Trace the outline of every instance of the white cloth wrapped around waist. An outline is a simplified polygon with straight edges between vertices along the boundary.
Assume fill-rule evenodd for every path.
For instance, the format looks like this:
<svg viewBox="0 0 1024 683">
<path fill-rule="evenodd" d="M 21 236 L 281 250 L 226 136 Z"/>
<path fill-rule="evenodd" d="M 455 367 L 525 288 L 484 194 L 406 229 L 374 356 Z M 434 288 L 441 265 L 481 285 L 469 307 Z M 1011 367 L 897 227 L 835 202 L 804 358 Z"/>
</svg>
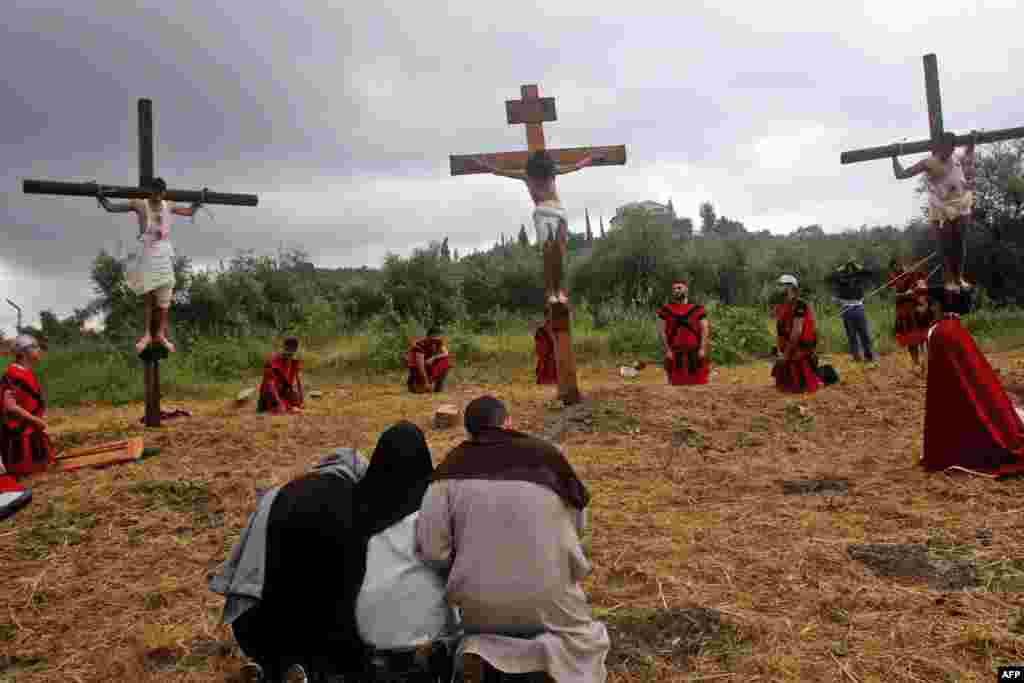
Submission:
<svg viewBox="0 0 1024 683">
<path fill-rule="evenodd" d="M 973 208 L 974 202 L 974 193 L 968 190 L 940 199 L 933 194 L 929 194 L 929 219 L 941 223 L 956 219 L 962 216 L 969 216 Z"/>
<path fill-rule="evenodd" d="M 173 265 L 175 253 L 170 240 L 165 240 L 146 241 L 132 259 L 130 259 L 126 275 L 128 286 L 137 294 L 144 294 L 155 290 L 163 286 L 175 287 L 175 277 Z"/>
<path fill-rule="evenodd" d="M 558 239 L 559 227 L 563 222 L 567 224 L 567 213 L 564 208 L 553 203 L 546 202 L 537 206 L 533 213 L 533 220 L 538 244 L 542 244 L 549 239 Z"/>
</svg>

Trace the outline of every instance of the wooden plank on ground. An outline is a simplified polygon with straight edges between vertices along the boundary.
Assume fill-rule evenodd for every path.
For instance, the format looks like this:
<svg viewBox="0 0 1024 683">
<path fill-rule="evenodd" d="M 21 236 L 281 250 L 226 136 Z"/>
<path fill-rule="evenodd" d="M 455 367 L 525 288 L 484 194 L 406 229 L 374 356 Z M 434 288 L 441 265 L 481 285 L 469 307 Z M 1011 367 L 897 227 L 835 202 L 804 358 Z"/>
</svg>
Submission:
<svg viewBox="0 0 1024 683">
<path fill-rule="evenodd" d="M 56 457 L 56 462 L 52 469 L 61 472 L 72 471 L 87 467 L 98 467 L 140 460 L 144 447 L 144 440 L 141 436 L 89 447 L 73 449 L 63 452 Z"/>
</svg>

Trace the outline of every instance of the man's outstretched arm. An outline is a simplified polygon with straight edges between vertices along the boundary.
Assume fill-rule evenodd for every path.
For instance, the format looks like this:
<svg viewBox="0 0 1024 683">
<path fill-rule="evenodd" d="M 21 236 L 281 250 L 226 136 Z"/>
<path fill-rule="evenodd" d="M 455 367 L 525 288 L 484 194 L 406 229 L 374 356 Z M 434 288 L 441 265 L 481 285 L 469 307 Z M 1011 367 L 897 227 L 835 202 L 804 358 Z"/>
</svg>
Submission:
<svg viewBox="0 0 1024 683">
<path fill-rule="evenodd" d="M 602 153 L 588 155 L 574 164 L 560 165 L 557 168 L 556 173 L 560 175 L 577 171 L 592 165 L 593 161 L 600 161 L 605 159 L 607 157 Z"/>
<path fill-rule="evenodd" d="M 477 157 L 473 160 L 479 167 L 486 171 L 495 175 L 516 179 L 525 180 L 526 176 L 525 171 L 513 170 L 505 170 L 498 167 L 484 157 Z"/>
<path fill-rule="evenodd" d="M 100 206 L 108 212 L 115 213 L 123 213 L 132 212 L 136 210 L 135 204 L 131 201 L 120 203 L 112 203 L 102 194 L 102 188 L 101 186 L 97 192 L 97 200 Z"/>
<path fill-rule="evenodd" d="M 907 179 L 915 176 L 927 170 L 928 158 L 922 160 L 905 169 L 901 165 L 897 156 L 894 155 L 892 158 L 894 174 L 897 179 Z"/>
</svg>

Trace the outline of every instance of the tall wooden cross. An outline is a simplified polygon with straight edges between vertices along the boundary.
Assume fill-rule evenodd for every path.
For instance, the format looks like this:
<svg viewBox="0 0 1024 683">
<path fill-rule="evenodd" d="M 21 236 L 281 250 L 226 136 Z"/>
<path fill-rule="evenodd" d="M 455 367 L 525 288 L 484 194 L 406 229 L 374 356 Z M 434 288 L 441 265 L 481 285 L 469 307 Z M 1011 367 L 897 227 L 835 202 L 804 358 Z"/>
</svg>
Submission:
<svg viewBox="0 0 1024 683">
<path fill-rule="evenodd" d="M 151 196 L 150 183 L 154 177 L 154 143 L 152 99 L 138 99 L 139 186 L 118 186 L 102 185 L 103 195 L 108 198 L 133 199 L 145 199 Z M 145 425 L 151 427 L 159 427 L 161 423 L 159 361 L 168 355 L 166 350 L 160 343 L 153 342 L 139 354 L 144 364 L 145 394 Z M 235 194 L 187 190 L 167 189 L 165 198 L 169 201 L 241 206 L 258 206 L 258 196 L 250 194 Z M 28 194 L 97 197 L 101 186 L 94 182 L 71 182 L 25 179 L 23 183 L 23 192 Z"/>
<path fill-rule="evenodd" d="M 889 145 L 843 152 L 840 157 L 841 165 L 877 159 L 890 158 L 899 154 L 911 154 L 925 152 L 930 152 L 943 135 L 944 129 L 936 55 L 931 53 L 923 56 L 926 96 L 929 117 L 930 135 L 929 140 L 921 140 L 898 145 Z M 1024 138 L 1024 127 L 1012 128 L 979 132 L 976 142 L 982 144 L 1014 139 Z M 958 135 L 955 139 L 955 146 L 965 145 L 972 141 L 972 135 Z"/>
<path fill-rule="evenodd" d="M 624 165 L 626 161 L 626 149 L 624 145 L 550 149 L 546 148 L 542 122 L 557 120 L 554 97 L 540 98 L 538 85 L 521 85 L 521 99 L 505 101 L 508 125 L 526 124 L 527 150 L 481 155 L 450 155 L 451 176 L 488 172 L 474 162 L 481 157 L 501 170 L 510 171 L 524 171 L 530 154 L 537 150 L 546 150 L 554 162 L 560 166 L 574 164 L 591 155 L 601 153 L 602 158 L 594 161 L 592 165 Z M 566 406 L 578 403 L 580 399 L 571 334 L 571 311 L 568 305 L 549 305 L 556 344 L 556 362 L 559 384 L 559 397 Z M 545 268 L 557 267 L 561 273 L 565 273 L 564 264 L 545 264 Z"/>
</svg>

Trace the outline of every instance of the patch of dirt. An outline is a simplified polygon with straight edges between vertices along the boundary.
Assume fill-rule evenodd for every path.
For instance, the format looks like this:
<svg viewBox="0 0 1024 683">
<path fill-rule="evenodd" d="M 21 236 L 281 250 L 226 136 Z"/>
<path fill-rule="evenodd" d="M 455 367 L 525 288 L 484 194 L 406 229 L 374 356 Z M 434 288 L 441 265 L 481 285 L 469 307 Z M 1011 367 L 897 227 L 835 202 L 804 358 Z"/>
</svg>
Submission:
<svg viewBox="0 0 1024 683">
<path fill-rule="evenodd" d="M 640 421 L 631 414 L 629 409 L 614 402 L 597 397 L 593 397 L 584 400 L 577 404 L 557 409 L 556 414 L 546 416 L 543 428 L 538 435 L 545 440 L 556 442 L 564 440 L 569 433 L 593 434 L 597 432 L 631 434 L 635 433 Z"/>
<path fill-rule="evenodd" d="M 787 480 L 782 482 L 783 493 L 787 495 L 846 495 L 849 490 L 849 481 L 845 479 L 807 479 L 805 480 Z"/>
<path fill-rule="evenodd" d="M 722 628 L 720 614 L 716 610 L 703 608 L 686 608 L 682 609 L 646 609 L 608 615 L 604 618 L 613 647 L 607 658 L 608 668 L 624 670 L 630 662 L 643 662 L 655 657 L 670 660 L 678 669 L 687 670 L 689 657 L 698 654 L 705 645 L 716 639 Z"/>
<path fill-rule="evenodd" d="M 878 576 L 897 578 L 904 578 L 927 583 L 931 589 L 947 591 L 971 587 L 978 585 L 977 571 L 973 562 L 964 560 L 933 559 L 929 555 L 927 546 L 920 544 L 855 544 L 849 546 L 847 551 L 850 558 L 864 563 Z"/>
</svg>

